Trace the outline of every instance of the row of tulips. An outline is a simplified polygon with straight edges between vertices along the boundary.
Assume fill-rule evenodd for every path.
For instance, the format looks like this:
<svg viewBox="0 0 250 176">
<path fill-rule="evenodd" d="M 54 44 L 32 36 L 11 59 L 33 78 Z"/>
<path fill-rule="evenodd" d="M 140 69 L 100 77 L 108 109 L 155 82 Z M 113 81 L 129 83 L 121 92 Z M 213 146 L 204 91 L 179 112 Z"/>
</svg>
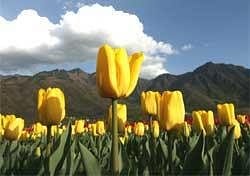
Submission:
<svg viewBox="0 0 250 176">
<path fill-rule="evenodd" d="M 209 135 L 203 129 L 200 133 L 196 128 L 195 120 L 192 125 L 185 123 L 173 132 L 167 131 L 161 128 L 157 120 L 153 120 L 150 128 L 149 123 L 137 122 L 125 125 L 124 132 L 119 134 L 119 154 L 117 159 L 119 164 L 119 173 L 123 175 L 143 174 L 148 175 L 190 174 L 194 173 L 214 175 L 231 175 L 250 174 L 249 153 L 250 155 L 250 124 L 246 123 L 240 125 L 241 134 L 239 138 L 235 138 L 235 129 L 222 124 L 214 126 L 214 132 Z M 5 131 L 0 139 L 0 159 L 7 162 L 0 162 L 0 172 L 3 174 L 33 174 L 42 175 L 46 173 L 48 169 L 51 175 L 57 174 L 64 175 L 72 174 L 97 175 L 110 175 L 112 167 L 110 162 L 111 158 L 111 134 L 103 121 L 98 121 L 86 124 L 83 118 L 73 122 L 69 121 L 66 125 L 58 125 L 52 127 L 51 141 L 52 145 L 51 154 L 47 157 L 47 131 L 46 127 L 39 123 L 33 124 L 31 128 L 26 128 L 20 135 L 19 140 L 14 140 L 7 135 L 10 131 L 5 126 Z M 47 167 L 47 160 L 54 161 L 49 163 L 48 168 Z M 25 133 L 29 135 L 23 135 Z"/>
</svg>

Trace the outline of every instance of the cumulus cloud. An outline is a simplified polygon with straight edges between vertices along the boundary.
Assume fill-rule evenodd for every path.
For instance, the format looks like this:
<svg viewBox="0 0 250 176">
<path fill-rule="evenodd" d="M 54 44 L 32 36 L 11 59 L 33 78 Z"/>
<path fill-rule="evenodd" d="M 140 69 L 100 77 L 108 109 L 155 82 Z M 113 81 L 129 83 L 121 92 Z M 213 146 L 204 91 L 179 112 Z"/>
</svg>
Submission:
<svg viewBox="0 0 250 176">
<path fill-rule="evenodd" d="M 190 50 L 194 47 L 190 44 L 185 44 L 187 45 L 183 45 L 181 48 L 181 50 L 186 51 Z"/>
<path fill-rule="evenodd" d="M 102 44 L 107 43 L 114 47 L 123 47 L 127 48 L 129 54 L 138 51 L 143 51 L 145 54 L 145 61 L 142 70 L 142 77 L 151 78 L 167 71 L 164 66 L 165 60 L 167 55 L 176 53 L 171 44 L 154 40 L 153 37 L 144 33 L 143 26 L 138 17 L 135 15 L 116 10 L 111 6 L 102 6 L 98 4 L 82 6 L 76 13 L 72 11 L 68 11 L 62 16 L 60 21 L 56 24 L 52 23 L 47 17 L 41 17 L 36 11 L 31 9 L 22 11 L 15 20 L 9 21 L 0 16 L 0 72 L 6 72 L 28 70 L 40 65 L 53 65 L 72 62 L 77 63 L 81 63 L 88 60 L 95 60 L 98 48 Z"/>
</svg>

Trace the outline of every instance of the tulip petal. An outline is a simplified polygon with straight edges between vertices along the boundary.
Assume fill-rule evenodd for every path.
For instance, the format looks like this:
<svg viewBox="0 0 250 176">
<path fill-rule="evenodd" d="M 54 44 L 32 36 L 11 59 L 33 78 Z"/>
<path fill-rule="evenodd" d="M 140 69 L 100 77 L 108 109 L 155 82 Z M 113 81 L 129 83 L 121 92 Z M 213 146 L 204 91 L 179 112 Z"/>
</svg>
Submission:
<svg viewBox="0 0 250 176">
<path fill-rule="evenodd" d="M 115 54 L 113 50 L 110 46 L 106 45 L 103 45 L 99 50 L 97 59 L 96 72 L 96 82 L 98 89 L 99 92 L 102 97 L 111 98 L 117 98 L 119 97 L 119 93 L 117 87 L 116 69 L 115 58 Z"/>
<path fill-rule="evenodd" d="M 131 56 L 130 56 L 129 60 L 130 72 L 130 80 L 129 89 L 127 90 L 126 97 L 127 97 L 132 93 L 136 86 L 139 76 L 141 65 L 144 59 L 144 57 L 143 53 L 135 53 Z"/>
<path fill-rule="evenodd" d="M 116 48 L 118 49 L 114 49 L 115 56 L 116 72 L 117 86 L 119 94 L 119 97 L 121 97 L 125 96 L 127 91 L 129 87 L 130 81 L 130 71 L 129 62 L 126 50 L 123 48 Z"/>
</svg>

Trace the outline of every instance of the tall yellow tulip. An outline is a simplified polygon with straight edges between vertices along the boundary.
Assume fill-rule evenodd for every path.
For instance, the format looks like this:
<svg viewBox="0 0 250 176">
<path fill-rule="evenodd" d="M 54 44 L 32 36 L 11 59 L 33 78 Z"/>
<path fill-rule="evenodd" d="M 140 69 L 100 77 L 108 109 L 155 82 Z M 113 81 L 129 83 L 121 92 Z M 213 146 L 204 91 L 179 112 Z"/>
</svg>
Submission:
<svg viewBox="0 0 250 176">
<path fill-rule="evenodd" d="M 233 123 L 233 119 L 235 119 L 234 105 L 233 104 L 229 104 L 225 103 L 226 104 L 218 104 L 217 107 L 218 116 L 219 120 L 222 125 L 232 125 Z"/>
<path fill-rule="evenodd" d="M 96 82 L 98 91 L 101 96 L 105 98 L 111 98 L 112 100 L 112 160 L 112 167 L 113 175 L 117 175 L 119 173 L 118 160 L 117 162 L 118 154 L 118 147 L 117 110 L 117 99 L 123 97 L 128 97 L 132 93 L 136 86 L 138 79 L 141 65 L 144 59 L 143 53 L 135 53 L 128 57 L 125 48 L 120 48 L 114 49 L 107 45 L 103 45 L 99 50 L 97 58 L 96 73 Z"/>
<path fill-rule="evenodd" d="M 125 128 L 125 126 L 127 119 L 127 108 L 126 104 L 117 104 L 117 109 L 118 125 L 118 131 L 121 133 L 123 133 Z M 108 117 L 108 121 L 109 129 L 112 129 L 112 104 L 109 108 Z"/>
<path fill-rule="evenodd" d="M 161 110 L 160 123 L 161 127 L 167 130 L 171 130 L 176 128 L 184 122 L 185 114 L 185 109 L 182 94 L 180 91 L 164 91 L 161 98 L 161 103 L 160 112 Z"/>
<path fill-rule="evenodd" d="M 44 89 L 40 89 L 38 92 L 38 117 L 40 122 L 44 125 L 49 126 L 53 125 L 57 125 L 64 119 L 65 115 L 65 100 L 63 92 L 58 88 L 49 88 L 45 91 Z"/>
<path fill-rule="evenodd" d="M 96 80 L 97 86 L 99 93 L 102 97 L 108 98 L 112 98 L 116 99 L 122 97 L 128 97 L 133 91 L 136 86 L 139 75 L 141 65 L 144 59 L 143 53 L 135 53 L 128 57 L 125 49 L 121 48 L 113 49 L 109 45 L 105 44 L 99 50 L 97 58 L 96 73 Z"/>
<path fill-rule="evenodd" d="M 24 126 L 24 120 L 21 118 L 16 118 L 10 121 L 9 122 L 5 127 L 4 134 L 4 138 L 8 139 L 9 140 L 17 140 L 21 137 Z"/>
</svg>

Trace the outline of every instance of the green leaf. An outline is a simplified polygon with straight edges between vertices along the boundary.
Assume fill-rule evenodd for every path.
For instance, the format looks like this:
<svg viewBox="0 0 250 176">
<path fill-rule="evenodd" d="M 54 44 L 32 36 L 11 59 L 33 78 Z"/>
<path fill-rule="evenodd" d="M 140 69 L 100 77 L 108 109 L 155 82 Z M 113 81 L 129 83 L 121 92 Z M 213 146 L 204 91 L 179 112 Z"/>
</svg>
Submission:
<svg viewBox="0 0 250 176">
<path fill-rule="evenodd" d="M 184 163 L 184 167 L 182 173 L 183 175 L 196 174 L 201 173 L 205 165 L 204 160 L 204 155 L 205 141 L 205 137 L 202 130 L 199 136 L 199 138 L 196 144 L 192 150 L 191 148 L 191 150 L 187 155 Z"/>
<path fill-rule="evenodd" d="M 89 176 L 101 176 L 101 169 L 99 164 L 97 160 L 94 156 L 85 146 L 80 143 L 82 142 L 77 143 L 79 144 L 80 151 L 83 163 L 84 163 L 84 166 L 86 170 L 86 175 Z"/>
<path fill-rule="evenodd" d="M 55 175 L 55 174 L 59 169 L 62 165 L 65 159 L 67 154 L 68 154 L 68 149 L 70 148 L 71 132 L 71 122 L 69 122 L 66 131 L 63 132 L 61 136 L 57 139 L 59 143 L 59 145 L 56 149 L 51 155 L 49 158 L 49 170 L 51 175 Z"/>
<path fill-rule="evenodd" d="M 168 158 L 168 148 L 164 141 L 161 139 L 159 139 L 161 149 L 164 156 L 167 161 Z"/>
</svg>

